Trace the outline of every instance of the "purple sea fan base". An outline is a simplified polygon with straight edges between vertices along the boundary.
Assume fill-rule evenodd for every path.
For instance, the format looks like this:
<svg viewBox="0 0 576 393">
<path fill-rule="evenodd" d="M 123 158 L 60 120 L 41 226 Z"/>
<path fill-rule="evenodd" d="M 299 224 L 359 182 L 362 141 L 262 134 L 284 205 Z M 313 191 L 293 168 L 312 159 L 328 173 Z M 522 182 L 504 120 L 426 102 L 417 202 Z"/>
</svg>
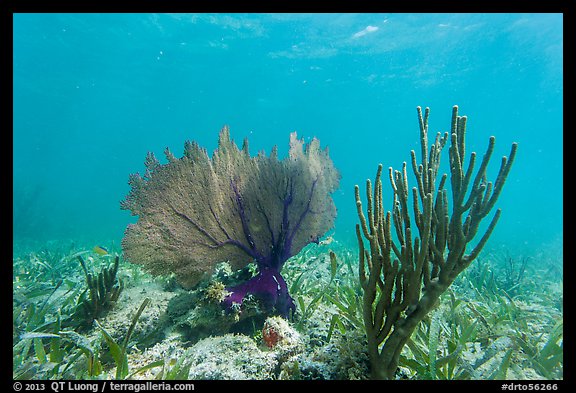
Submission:
<svg viewBox="0 0 576 393">
<path fill-rule="evenodd" d="M 227 289 L 231 294 L 224 299 L 223 304 L 228 311 L 236 304 L 241 305 L 246 296 L 251 294 L 264 303 L 265 307 L 270 309 L 274 308 L 282 316 L 287 318 L 290 314 L 290 310 L 293 314 L 296 308 L 293 300 L 289 294 L 286 282 L 277 269 L 273 268 L 262 268 L 255 277 L 237 286 L 233 287 Z"/>
</svg>

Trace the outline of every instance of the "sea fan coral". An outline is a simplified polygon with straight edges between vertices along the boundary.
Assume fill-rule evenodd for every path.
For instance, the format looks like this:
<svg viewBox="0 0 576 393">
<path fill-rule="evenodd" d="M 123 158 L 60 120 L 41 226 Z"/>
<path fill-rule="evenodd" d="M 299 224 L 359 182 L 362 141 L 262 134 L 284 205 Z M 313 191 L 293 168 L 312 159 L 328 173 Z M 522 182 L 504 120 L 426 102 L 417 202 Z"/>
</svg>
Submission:
<svg viewBox="0 0 576 393">
<path fill-rule="evenodd" d="M 146 157 L 146 174 L 131 174 L 129 182 L 132 188 L 120 207 L 140 216 L 138 222 L 127 227 L 122 245 L 126 259 L 142 265 L 153 274 L 175 273 L 181 283 L 186 286 L 193 286 L 211 273 L 218 262 L 229 261 L 233 268 L 240 269 L 254 260 L 258 267 L 259 275 L 236 287 L 226 289 L 231 293 L 224 301 L 225 305 L 241 304 L 246 295 L 253 294 L 285 316 L 295 307 L 280 272 L 285 261 L 311 242 L 315 242 L 333 226 L 336 208 L 330 195 L 338 186 L 340 176 L 329 156 L 328 149 L 321 150 L 319 141 L 314 138 L 305 147 L 303 140 L 297 139 L 296 133 L 291 133 L 289 156 L 279 161 L 276 146 L 268 157 L 263 153 L 250 157 L 247 139 L 240 150 L 230 138 L 229 129 L 225 126 L 220 133 L 218 147 L 210 159 L 206 151 L 194 142 L 185 142 L 184 157 L 177 159 L 167 148 L 165 154 L 168 162 L 161 165 L 151 152 Z"/>
</svg>

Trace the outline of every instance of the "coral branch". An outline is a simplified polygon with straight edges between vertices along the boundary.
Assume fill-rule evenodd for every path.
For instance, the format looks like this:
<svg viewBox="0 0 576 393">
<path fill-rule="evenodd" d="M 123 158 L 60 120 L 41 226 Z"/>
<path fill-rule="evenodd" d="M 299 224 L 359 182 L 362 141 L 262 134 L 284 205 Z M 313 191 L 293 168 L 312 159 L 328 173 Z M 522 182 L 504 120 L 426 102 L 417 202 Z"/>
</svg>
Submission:
<svg viewBox="0 0 576 393">
<path fill-rule="evenodd" d="M 493 208 L 505 182 L 516 154 L 517 144 L 513 144 L 509 158 L 504 157 L 495 183 L 487 182 L 486 169 L 494 149 L 495 138 L 491 136 L 486 153 L 470 187 L 476 154 L 471 152 L 468 168 L 464 171 L 466 118 L 458 115 L 458 106 L 453 106 L 451 132 L 441 137 L 439 132 L 428 153 L 428 107 L 423 116 L 421 108 L 417 107 L 420 130 L 421 162 L 417 163 L 416 152 L 411 152 L 411 165 L 418 186 L 412 189 L 412 217 L 409 211 L 409 190 L 405 162 L 401 171 L 389 170 L 389 180 L 394 193 L 393 211 L 385 214 L 382 203 L 382 164 L 378 168 L 373 192 L 371 182 L 367 180 L 368 220 L 363 212 L 359 186 L 355 187 L 356 206 L 360 223 L 355 226 L 359 248 L 359 279 L 363 292 L 363 314 L 373 378 L 390 379 L 394 377 L 402 349 L 414 330 L 457 276 L 476 258 L 492 234 L 501 213 L 498 209 L 483 236 L 470 253 L 466 254 L 467 245 L 474 239 L 481 222 Z M 452 215 L 449 214 L 447 191 L 445 187 L 447 174 L 442 175 L 437 190 L 435 185 L 440 165 L 441 152 L 448 138 L 450 134 L 449 162 L 452 199 Z M 413 237 L 412 219 L 419 236 Z M 396 237 L 392 238 L 391 223 L 394 224 Z M 368 241 L 369 250 L 365 248 L 363 237 Z"/>
</svg>

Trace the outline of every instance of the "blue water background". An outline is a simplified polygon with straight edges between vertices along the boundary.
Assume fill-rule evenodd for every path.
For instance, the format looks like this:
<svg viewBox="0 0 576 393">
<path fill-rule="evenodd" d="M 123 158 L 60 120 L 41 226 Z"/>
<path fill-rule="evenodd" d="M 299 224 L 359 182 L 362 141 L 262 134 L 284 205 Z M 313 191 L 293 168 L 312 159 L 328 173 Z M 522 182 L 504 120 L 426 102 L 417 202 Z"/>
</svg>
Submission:
<svg viewBox="0 0 576 393">
<path fill-rule="evenodd" d="M 399 170 L 413 148 L 419 153 L 419 132 L 415 106 L 431 107 L 430 133 L 449 130 L 452 104 L 459 104 L 460 113 L 468 116 L 467 150 L 483 155 L 490 135 L 498 137 L 490 172 L 493 181 L 502 155 L 509 155 L 511 142 L 519 142 L 518 156 L 497 206 L 504 211 L 490 242 L 514 250 L 529 250 L 561 245 L 563 219 L 562 45 L 562 14 L 54 14 L 18 14 L 14 16 L 14 108 L 13 149 L 14 241 L 73 240 L 90 244 L 118 244 L 127 224 L 137 220 L 118 206 L 129 190 L 128 174 L 143 171 L 145 154 L 150 150 L 160 157 L 167 146 L 179 157 L 186 139 L 195 140 L 211 152 L 215 149 L 219 130 L 226 123 L 238 144 L 248 136 L 252 155 L 277 145 L 281 156 L 286 155 L 290 131 L 305 138 L 318 137 L 342 174 L 341 186 L 334 196 L 339 213 L 333 234 L 340 240 L 353 240 L 357 220 L 353 187 L 374 176 L 379 163 Z M 383 193 L 389 210 L 392 193 L 386 180 Z"/>
</svg>

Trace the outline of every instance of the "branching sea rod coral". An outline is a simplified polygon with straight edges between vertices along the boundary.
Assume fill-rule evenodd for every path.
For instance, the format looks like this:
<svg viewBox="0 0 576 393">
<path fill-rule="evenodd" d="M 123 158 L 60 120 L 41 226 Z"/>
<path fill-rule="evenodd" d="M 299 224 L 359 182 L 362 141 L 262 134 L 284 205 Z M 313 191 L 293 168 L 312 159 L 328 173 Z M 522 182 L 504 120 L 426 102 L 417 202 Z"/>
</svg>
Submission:
<svg viewBox="0 0 576 393">
<path fill-rule="evenodd" d="M 476 154 L 472 153 L 465 169 L 465 148 L 466 116 L 458 116 L 458 106 L 453 106 L 451 130 L 443 135 L 439 133 L 428 151 L 428 107 L 423 115 L 419 106 L 418 113 L 420 127 L 421 163 L 417 163 L 416 153 L 411 150 L 411 160 L 417 186 L 412 188 L 412 203 L 408 203 L 409 195 L 407 164 L 403 165 L 402 171 L 389 170 L 389 178 L 394 194 L 392 213 L 384 211 L 381 174 L 382 164 L 378 168 L 374 189 L 369 179 L 366 186 L 367 214 L 364 214 L 358 185 L 355 190 L 356 203 L 360 222 L 356 229 L 359 246 L 359 276 L 363 292 L 363 314 L 373 379 L 392 379 L 398 366 L 399 357 L 405 344 L 417 326 L 432 309 L 440 296 L 452 283 L 456 277 L 474 261 L 488 240 L 500 216 L 500 209 L 497 210 L 479 241 L 467 251 L 467 246 L 476 237 L 481 223 L 493 208 L 501 192 L 516 155 L 517 143 L 513 144 L 508 158 L 503 156 L 495 183 L 487 181 L 486 169 L 494 148 L 495 138 L 491 137 L 485 154 L 475 175 Z M 450 197 L 446 188 L 448 175 L 444 173 L 438 182 L 441 152 L 449 140 Z M 367 240 L 369 249 L 365 248 L 363 237 Z"/>
<path fill-rule="evenodd" d="M 238 269 L 253 261 L 258 265 L 258 275 L 237 287 L 227 288 L 230 294 L 224 301 L 225 305 L 241 304 L 246 295 L 253 294 L 285 316 L 296 308 L 280 272 L 285 261 L 311 242 L 315 242 L 333 226 L 336 210 L 330 194 L 338 187 L 339 175 L 331 160 L 327 149 L 321 150 L 318 139 L 313 139 L 304 148 L 304 141 L 297 139 L 296 132 L 290 135 L 289 157 L 279 161 L 276 146 L 268 157 L 262 152 L 253 158 L 249 155 L 247 139 L 240 150 L 230 138 L 229 129 L 225 126 L 220 133 L 218 147 L 210 158 L 205 150 L 193 142 L 186 142 L 183 158 L 176 158 L 167 148 L 165 154 L 168 162 L 162 166 L 151 152 L 145 159 L 146 170 L 145 175 L 131 174 L 129 182 L 132 188 L 121 207 L 139 216 L 139 221 L 126 229 L 122 245 L 127 261 L 142 264 L 153 274 L 175 273 L 183 285 L 191 287 L 210 274 L 218 262 L 229 261 L 233 268 Z"/>
</svg>

